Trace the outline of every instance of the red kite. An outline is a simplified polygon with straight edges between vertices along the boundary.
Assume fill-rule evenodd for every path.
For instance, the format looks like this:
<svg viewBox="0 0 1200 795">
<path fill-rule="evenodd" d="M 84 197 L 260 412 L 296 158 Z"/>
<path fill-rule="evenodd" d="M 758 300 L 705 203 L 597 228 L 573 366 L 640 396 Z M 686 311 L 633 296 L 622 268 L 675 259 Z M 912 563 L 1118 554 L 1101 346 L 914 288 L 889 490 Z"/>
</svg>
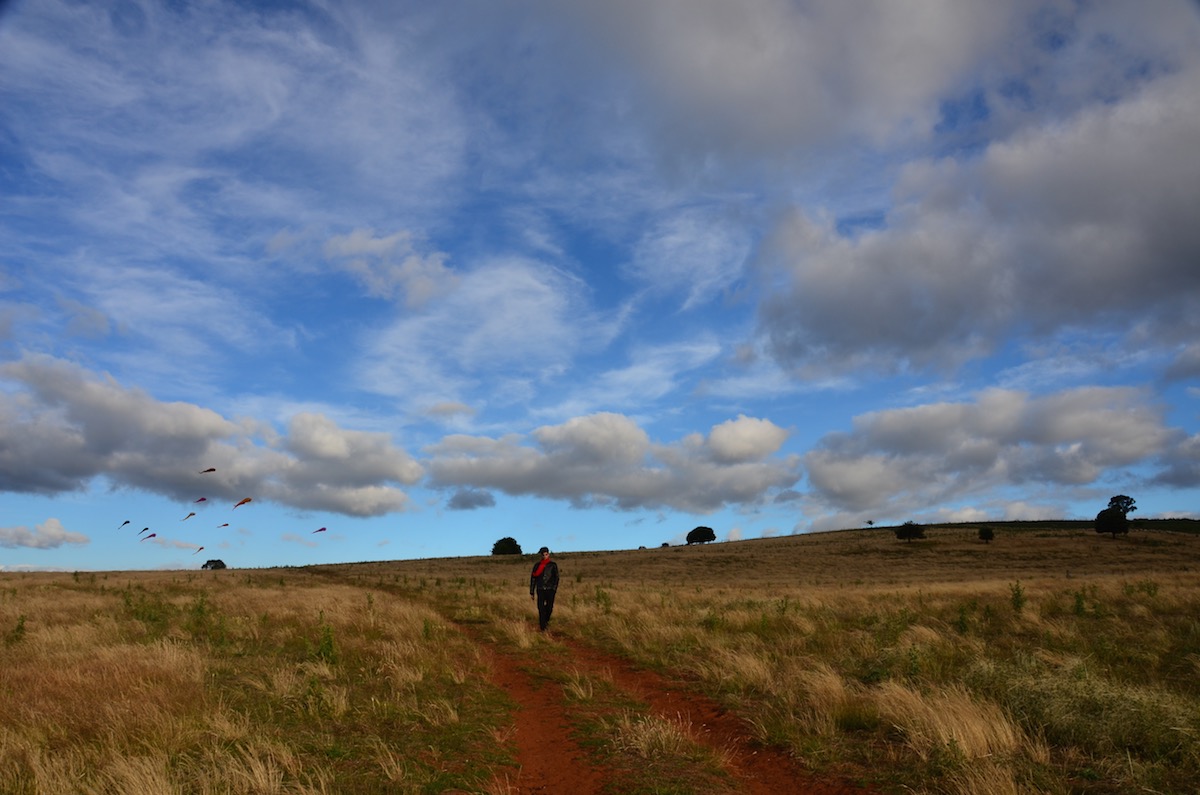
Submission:
<svg viewBox="0 0 1200 795">
<path fill-rule="evenodd" d="M 205 548 L 206 547 L 200 546 L 193 554 L 193 555 L 197 554 Z"/>
<path fill-rule="evenodd" d="M 211 467 L 200 471 L 200 474 L 215 472 L 217 468 L 213 467 Z"/>
<path fill-rule="evenodd" d="M 125 525 L 130 524 L 130 520 L 126 520 L 119 526 L 118 530 L 124 527 Z"/>
<path fill-rule="evenodd" d="M 185 521 L 189 518 L 196 515 L 196 513 L 194 512 L 188 512 L 190 513 L 181 520 L 181 521 Z"/>
<path fill-rule="evenodd" d="M 252 501 L 252 498 L 248 497 L 241 500 L 233 506 L 235 509 L 240 506 L 248 503 Z"/>
<path fill-rule="evenodd" d="M 230 526 L 229 525 L 229 523 L 224 523 L 220 525 L 218 525 L 218 529 L 221 528 Z"/>
<path fill-rule="evenodd" d="M 313 531 L 313 534 L 323 532 L 325 532 L 327 528 L 323 527 Z"/>
<path fill-rule="evenodd" d="M 156 537 L 157 533 L 152 533 L 148 535 L 141 539 L 141 541 L 144 541 L 154 537 Z"/>
<path fill-rule="evenodd" d="M 202 497 L 194 501 L 194 503 L 200 503 L 205 502 L 207 501 L 205 497 Z"/>
</svg>

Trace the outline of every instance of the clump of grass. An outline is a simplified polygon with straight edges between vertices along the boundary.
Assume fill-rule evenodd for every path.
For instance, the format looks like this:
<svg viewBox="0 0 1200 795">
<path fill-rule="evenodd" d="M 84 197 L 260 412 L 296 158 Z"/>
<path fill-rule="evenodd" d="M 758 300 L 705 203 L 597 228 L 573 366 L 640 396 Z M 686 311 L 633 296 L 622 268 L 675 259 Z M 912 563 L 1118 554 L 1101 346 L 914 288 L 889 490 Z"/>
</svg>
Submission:
<svg viewBox="0 0 1200 795">
<path fill-rule="evenodd" d="M 885 682 L 874 691 L 874 698 L 881 720 L 895 729 L 903 737 L 903 742 L 921 758 L 927 760 L 932 753 L 952 748 L 966 760 L 996 756 L 1009 756 L 1021 749 L 1025 742 L 1022 731 L 1010 722 L 998 705 L 974 697 L 964 689 L 953 687 L 930 693 L 922 693 L 895 682 Z"/>
<path fill-rule="evenodd" d="M 5 645 L 11 646 L 21 642 L 25 638 L 26 632 L 26 624 L 27 616 L 23 614 L 18 616 L 17 620 L 13 628 L 6 633 L 4 639 Z"/>
<path fill-rule="evenodd" d="M 612 743 L 618 752 L 635 756 L 642 759 L 659 759 L 666 757 L 691 755 L 696 753 L 695 744 L 691 737 L 691 722 L 681 717 L 671 720 L 652 715 L 635 715 L 627 712 L 620 715 L 615 722 Z"/>
</svg>

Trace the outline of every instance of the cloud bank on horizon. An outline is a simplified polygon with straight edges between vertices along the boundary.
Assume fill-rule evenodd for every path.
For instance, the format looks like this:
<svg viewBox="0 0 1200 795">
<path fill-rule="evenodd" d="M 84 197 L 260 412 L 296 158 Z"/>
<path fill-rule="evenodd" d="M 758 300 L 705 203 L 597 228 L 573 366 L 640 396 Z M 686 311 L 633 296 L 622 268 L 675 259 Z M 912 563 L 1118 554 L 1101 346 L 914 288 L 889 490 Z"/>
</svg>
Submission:
<svg viewBox="0 0 1200 795">
<path fill-rule="evenodd" d="M 412 3 L 72 3 L 11 3 L 0 20 L 0 569 L 196 566 L 173 551 L 203 549 L 238 566 L 484 553 L 505 534 L 561 549 L 616 548 L 678 541 L 699 523 L 730 539 L 905 521 L 1089 518 L 1116 492 L 1136 496 L 1142 516 L 1200 516 L 1200 9 L 1187 0 L 1122 3 L 722 0 Z M 255 501 L 232 517 L 207 506 L 181 531 L 176 509 L 201 497 L 228 505 L 250 494 Z M 118 526 L 128 512 L 157 524 L 150 545 Z"/>
</svg>

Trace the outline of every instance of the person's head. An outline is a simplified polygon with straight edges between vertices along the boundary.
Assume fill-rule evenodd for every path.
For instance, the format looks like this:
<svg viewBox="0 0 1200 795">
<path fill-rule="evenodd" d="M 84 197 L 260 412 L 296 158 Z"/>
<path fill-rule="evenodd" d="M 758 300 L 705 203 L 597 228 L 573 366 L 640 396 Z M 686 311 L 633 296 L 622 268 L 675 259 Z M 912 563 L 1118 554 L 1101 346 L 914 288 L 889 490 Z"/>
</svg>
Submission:
<svg viewBox="0 0 1200 795">
<path fill-rule="evenodd" d="M 550 550 L 544 546 L 539 549 L 539 554 L 544 557 L 550 556 Z"/>
</svg>

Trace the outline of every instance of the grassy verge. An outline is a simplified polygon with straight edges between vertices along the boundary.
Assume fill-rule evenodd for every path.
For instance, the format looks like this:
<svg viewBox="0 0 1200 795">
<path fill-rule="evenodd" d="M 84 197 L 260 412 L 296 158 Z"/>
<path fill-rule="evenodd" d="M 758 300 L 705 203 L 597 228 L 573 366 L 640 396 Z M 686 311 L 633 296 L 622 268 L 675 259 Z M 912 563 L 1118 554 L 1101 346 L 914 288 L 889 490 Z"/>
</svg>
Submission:
<svg viewBox="0 0 1200 795">
<path fill-rule="evenodd" d="M 0 658 L 5 675 L 0 686 L 0 792 L 180 793 L 437 792 L 453 788 L 484 792 L 495 773 L 513 761 L 501 741 L 510 705 L 487 685 L 476 650 L 425 606 L 314 578 L 302 571 L 241 573 L 228 571 L 195 575 L 144 573 L 77 580 L 67 575 L 23 575 L 5 578 L 0 607 L 0 627 L 10 627 Z"/>
</svg>

